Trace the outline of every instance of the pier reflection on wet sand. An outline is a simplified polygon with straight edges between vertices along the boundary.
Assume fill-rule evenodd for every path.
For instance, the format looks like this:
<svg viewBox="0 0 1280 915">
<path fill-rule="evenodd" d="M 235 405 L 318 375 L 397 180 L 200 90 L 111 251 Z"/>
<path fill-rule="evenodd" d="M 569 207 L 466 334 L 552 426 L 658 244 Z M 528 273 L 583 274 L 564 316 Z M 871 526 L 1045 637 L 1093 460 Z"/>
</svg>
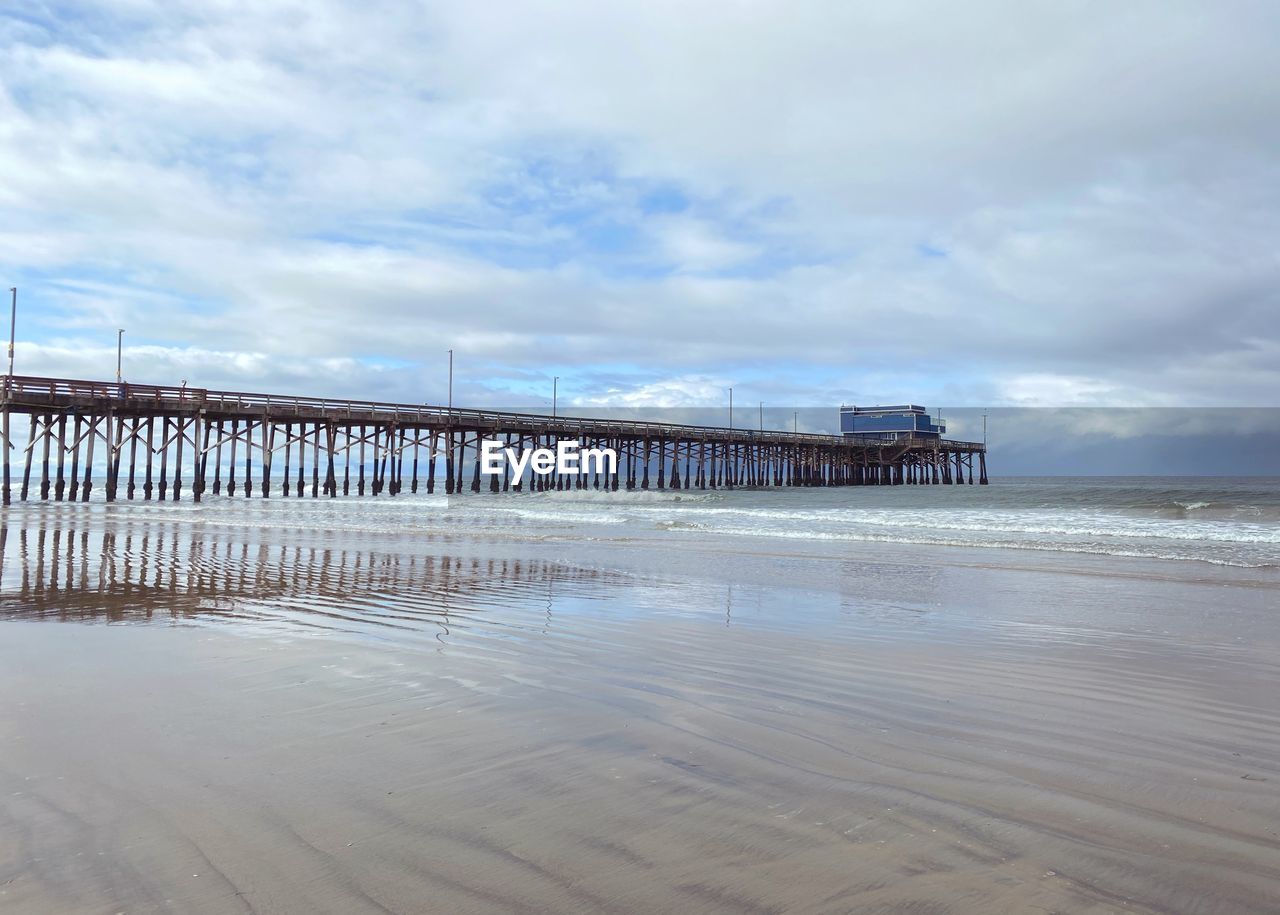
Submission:
<svg viewBox="0 0 1280 915">
<path fill-rule="evenodd" d="M 558 582 L 597 583 L 596 594 L 619 575 L 546 559 L 469 556 L 267 542 L 245 536 L 245 531 L 194 531 L 188 524 L 138 523 L 124 530 L 42 526 L 33 531 L 0 524 L 0 613 L 11 619 L 43 619 L 125 622 L 165 618 L 197 622 L 205 619 L 286 620 L 297 626 L 376 633 L 378 627 L 416 631 L 422 623 L 448 622 L 448 614 L 469 613 L 484 607 L 540 600 L 546 585 Z M 453 538 L 419 537 L 418 547 Z"/>
<path fill-rule="evenodd" d="M 1259 912 L 1280 908 L 1280 720 L 1273 587 L 1164 573 L 1125 559 L 997 567 L 953 549 L 758 546 L 700 537 L 682 552 L 632 543 L 544 543 L 433 533 L 225 526 L 58 511 L 18 516 L 0 530 L 0 660 L 6 700 L 0 711 L 0 905 L 6 912 L 861 911 Z"/>
</svg>

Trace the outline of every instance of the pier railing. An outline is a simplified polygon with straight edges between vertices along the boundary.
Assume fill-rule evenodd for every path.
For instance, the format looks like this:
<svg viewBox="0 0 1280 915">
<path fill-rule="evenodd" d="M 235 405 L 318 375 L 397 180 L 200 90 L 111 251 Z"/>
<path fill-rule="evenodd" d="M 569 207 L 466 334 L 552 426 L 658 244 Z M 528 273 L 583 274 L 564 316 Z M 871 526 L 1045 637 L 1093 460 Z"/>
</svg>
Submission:
<svg viewBox="0 0 1280 915">
<path fill-rule="evenodd" d="M 646 437 L 712 438 L 728 441 L 819 445 L 856 444 L 838 435 L 631 420 L 604 419 L 404 403 L 213 390 L 198 387 L 110 382 L 14 375 L 4 377 L 4 402 L 19 403 L 30 398 L 46 398 L 51 405 L 56 400 L 116 402 L 126 410 L 170 409 L 250 416 L 281 416 L 289 414 L 321 419 L 354 419 L 445 428 L 483 429 L 537 427 L 558 431 L 575 431 L 596 435 L 632 435 Z M 858 447 L 918 447 L 941 444 L 924 436 L 878 439 L 858 438 Z M 946 447 L 974 450 L 983 448 L 982 444 L 947 440 Z"/>
</svg>

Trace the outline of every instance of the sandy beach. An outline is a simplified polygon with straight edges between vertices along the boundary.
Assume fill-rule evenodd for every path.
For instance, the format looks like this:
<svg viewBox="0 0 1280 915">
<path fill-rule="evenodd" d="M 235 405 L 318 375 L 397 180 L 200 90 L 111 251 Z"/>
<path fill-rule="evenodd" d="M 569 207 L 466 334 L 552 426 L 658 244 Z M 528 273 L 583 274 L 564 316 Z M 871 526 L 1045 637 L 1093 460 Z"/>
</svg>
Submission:
<svg viewBox="0 0 1280 915">
<path fill-rule="evenodd" d="M 158 513 L 100 517 L 100 506 L 40 506 L 6 518 L 0 655 L 5 697 L 0 710 L 0 908 L 7 912 L 1104 912 L 1253 913 L 1280 909 L 1280 653 L 1275 572 L 1143 559 L 902 544 L 850 544 L 681 533 L 567 540 L 462 524 L 425 533 L 194 524 Z"/>
<path fill-rule="evenodd" d="M 733 0 L 717 3 L 2 0 L 0 16 L 0 577 L 0 915 L 1280 915 L 1280 91 L 1280 1 L 918 4 Z"/>
</svg>

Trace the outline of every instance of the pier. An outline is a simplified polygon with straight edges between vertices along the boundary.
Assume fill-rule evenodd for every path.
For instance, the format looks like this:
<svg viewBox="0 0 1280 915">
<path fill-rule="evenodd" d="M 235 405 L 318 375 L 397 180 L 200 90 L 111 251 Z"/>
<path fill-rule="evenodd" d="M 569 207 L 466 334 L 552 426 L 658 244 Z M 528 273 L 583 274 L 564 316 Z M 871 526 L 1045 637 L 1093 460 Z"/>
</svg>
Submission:
<svg viewBox="0 0 1280 915">
<path fill-rule="evenodd" d="M 984 444 L 918 436 L 883 439 L 416 405 L 25 376 L 6 376 L 0 406 L 4 445 L 3 500 L 86 501 L 100 482 L 105 500 L 199 501 L 208 497 L 395 496 L 405 491 L 449 494 L 578 489 L 623 490 L 872 485 L 959 485 L 988 482 Z M 613 471 L 513 475 L 480 473 L 481 441 L 498 441 L 516 453 L 576 439 L 585 448 L 612 448 L 619 458 Z M 11 431 L 25 420 L 28 440 L 22 452 L 12 442 Z"/>
</svg>

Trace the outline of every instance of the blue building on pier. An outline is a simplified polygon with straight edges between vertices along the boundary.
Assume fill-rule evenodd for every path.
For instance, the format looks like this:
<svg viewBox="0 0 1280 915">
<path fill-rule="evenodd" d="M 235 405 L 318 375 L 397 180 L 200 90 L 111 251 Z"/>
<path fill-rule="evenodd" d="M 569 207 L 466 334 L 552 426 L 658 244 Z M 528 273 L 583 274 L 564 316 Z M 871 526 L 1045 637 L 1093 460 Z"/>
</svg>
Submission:
<svg viewBox="0 0 1280 915">
<path fill-rule="evenodd" d="M 846 438 L 892 440 L 905 439 L 940 439 L 947 429 L 941 420 L 935 421 L 922 406 L 908 404 L 870 407 L 840 406 L 840 431 Z"/>
</svg>

